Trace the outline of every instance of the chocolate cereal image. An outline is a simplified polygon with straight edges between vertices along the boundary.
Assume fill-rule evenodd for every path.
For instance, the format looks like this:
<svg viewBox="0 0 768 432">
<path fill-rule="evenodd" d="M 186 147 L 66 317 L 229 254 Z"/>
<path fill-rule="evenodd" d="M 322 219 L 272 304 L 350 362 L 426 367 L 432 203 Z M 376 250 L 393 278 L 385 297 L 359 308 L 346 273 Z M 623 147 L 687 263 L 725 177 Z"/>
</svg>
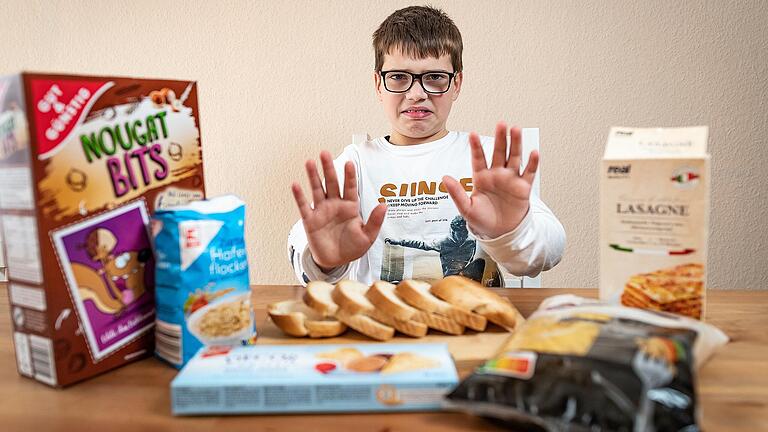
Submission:
<svg viewBox="0 0 768 432">
<path fill-rule="evenodd" d="M 94 361 L 99 361 L 132 340 L 150 329 L 154 321 L 154 305 L 152 292 L 154 267 L 147 230 L 148 216 L 143 199 L 56 231 L 51 235 L 62 270 L 66 277 L 67 285 L 88 342 L 89 351 Z"/>
</svg>

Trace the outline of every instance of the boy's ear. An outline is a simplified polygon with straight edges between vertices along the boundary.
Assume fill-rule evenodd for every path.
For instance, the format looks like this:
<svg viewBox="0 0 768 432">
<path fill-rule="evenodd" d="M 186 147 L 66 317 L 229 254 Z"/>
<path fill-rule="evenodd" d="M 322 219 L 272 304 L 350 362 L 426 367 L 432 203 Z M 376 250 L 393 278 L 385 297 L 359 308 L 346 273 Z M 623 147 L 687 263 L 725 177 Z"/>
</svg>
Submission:
<svg viewBox="0 0 768 432">
<path fill-rule="evenodd" d="M 458 97 L 461 90 L 461 88 L 463 81 L 463 72 L 458 72 L 455 77 L 454 80 L 454 90 L 452 94 L 452 99 L 453 101 L 457 100 Z"/>
<path fill-rule="evenodd" d="M 379 101 L 382 101 L 381 79 L 381 75 L 376 71 L 374 71 L 374 76 L 373 74 L 374 79 L 375 89 L 376 94 Z"/>
</svg>

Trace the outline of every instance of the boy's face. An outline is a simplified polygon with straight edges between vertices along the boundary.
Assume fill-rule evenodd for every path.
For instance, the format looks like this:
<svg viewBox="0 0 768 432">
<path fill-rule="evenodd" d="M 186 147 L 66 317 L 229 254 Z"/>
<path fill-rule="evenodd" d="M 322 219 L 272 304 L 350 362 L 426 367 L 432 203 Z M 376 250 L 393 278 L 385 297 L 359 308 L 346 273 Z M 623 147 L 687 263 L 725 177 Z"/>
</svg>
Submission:
<svg viewBox="0 0 768 432">
<path fill-rule="evenodd" d="M 392 127 L 390 142 L 401 145 L 410 145 L 428 142 L 444 137 L 447 133 L 446 124 L 453 103 L 458 97 L 461 88 L 462 74 L 458 73 L 451 84 L 449 90 L 442 94 L 432 94 L 425 92 L 419 80 L 415 80 L 409 90 L 404 93 L 393 93 L 386 90 L 382 81 L 381 75 L 377 71 L 374 75 L 377 96 L 382 103 L 386 115 Z M 403 54 L 398 50 L 393 50 L 391 54 L 385 54 L 382 70 L 386 71 L 397 70 L 419 74 L 430 71 L 454 72 L 449 54 L 438 58 L 430 57 L 422 59 L 414 59 Z"/>
</svg>

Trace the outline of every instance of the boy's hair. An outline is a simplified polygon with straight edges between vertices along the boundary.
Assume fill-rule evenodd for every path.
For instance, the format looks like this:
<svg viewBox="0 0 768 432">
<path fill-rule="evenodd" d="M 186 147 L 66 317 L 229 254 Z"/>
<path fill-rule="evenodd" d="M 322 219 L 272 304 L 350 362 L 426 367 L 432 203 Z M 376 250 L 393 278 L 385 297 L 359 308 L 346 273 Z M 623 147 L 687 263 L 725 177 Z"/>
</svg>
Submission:
<svg viewBox="0 0 768 432">
<path fill-rule="evenodd" d="M 441 10 L 430 6 L 411 6 L 396 11 L 384 20 L 379 27 L 373 34 L 373 45 L 375 53 L 375 70 L 380 71 L 383 65 L 385 55 L 390 53 L 392 49 L 397 49 L 407 56 L 419 59 L 430 57 L 439 57 L 446 54 L 450 55 L 454 72 L 462 72 L 462 54 L 463 46 L 460 32 L 450 17 Z"/>
</svg>

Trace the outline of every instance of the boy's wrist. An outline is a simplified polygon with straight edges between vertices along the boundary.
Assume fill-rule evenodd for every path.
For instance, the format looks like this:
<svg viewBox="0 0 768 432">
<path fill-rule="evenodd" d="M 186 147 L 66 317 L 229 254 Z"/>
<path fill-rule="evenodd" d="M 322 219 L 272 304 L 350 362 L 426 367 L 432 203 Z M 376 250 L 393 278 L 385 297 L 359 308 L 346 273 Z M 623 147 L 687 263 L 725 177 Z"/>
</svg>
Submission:
<svg viewBox="0 0 768 432">
<path fill-rule="evenodd" d="M 470 229 L 474 234 L 478 236 L 484 240 L 496 239 L 505 235 L 513 232 L 519 229 L 523 223 L 530 212 L 530 205 L 527 210 L 517 219 L 515 224 L 509 224 L 509 226 L 498 227 L 497 229 L 486 232 L 481 231 L 476 229 L 470 224 L 468 225 Z"/>
<path fill-rule="evenodd" d="M 310 252 L 312 260 L 315 264 L 319 270 L 320 270 L 324 273 L 329 274 L 336 269 L 346 264 L 347 263 L 341 263 L 337 265 L 330 264 L 321 262 Z"/>
</svg>

